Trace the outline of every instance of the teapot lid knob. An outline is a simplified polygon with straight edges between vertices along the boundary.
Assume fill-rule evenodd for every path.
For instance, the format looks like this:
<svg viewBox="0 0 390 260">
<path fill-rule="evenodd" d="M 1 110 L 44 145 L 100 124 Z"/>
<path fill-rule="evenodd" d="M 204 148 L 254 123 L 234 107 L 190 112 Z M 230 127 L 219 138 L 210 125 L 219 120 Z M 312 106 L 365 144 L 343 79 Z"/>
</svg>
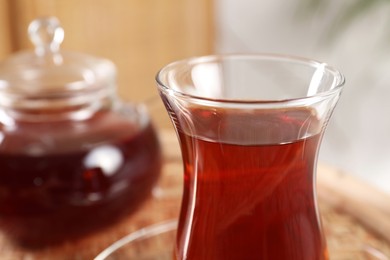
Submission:
<svg viewBox="0 0 390 260">
<path fill-rule="evenodd" d="M 61 26 L 59 20 L 55 17 L 41 17 L 43 18 L 38 18 L 34 20 L 29 24 L 28 31 L 29 37 L 31 41 L 35 47 L 35 52 L 38 56 L 42 56 L 49 53 L 53 54 L 59 52 L 60 45 L 63 41 L 64 37 L 64 30 Z"/>
</svg>

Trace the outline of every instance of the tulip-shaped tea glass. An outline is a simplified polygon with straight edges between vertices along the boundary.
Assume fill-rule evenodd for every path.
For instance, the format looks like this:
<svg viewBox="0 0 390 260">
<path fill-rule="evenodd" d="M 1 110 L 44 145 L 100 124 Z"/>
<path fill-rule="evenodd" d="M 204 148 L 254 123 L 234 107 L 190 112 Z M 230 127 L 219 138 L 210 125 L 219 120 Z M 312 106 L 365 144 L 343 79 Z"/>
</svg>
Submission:
<svg viewBox="0 0 390 260">
<path fill-rule="evenodd" d="M 299 260 L 328 259 L 326 243 L 321 227 L 316 199 L 315 186 L 316 163 L 322 135 L 340 95 L 345 78 L 336 70 L 324 63 L 305 59 L 279 55 L 221 55 L 195 58 L 174 62 L 161 69 L 157 76 L 158 89 L 176 130 L 181 147 L 184 169 L 184 188 L 175 249 L 175 259 L 266 259 L 275 260 L 282 259 Z"/>
</svg>

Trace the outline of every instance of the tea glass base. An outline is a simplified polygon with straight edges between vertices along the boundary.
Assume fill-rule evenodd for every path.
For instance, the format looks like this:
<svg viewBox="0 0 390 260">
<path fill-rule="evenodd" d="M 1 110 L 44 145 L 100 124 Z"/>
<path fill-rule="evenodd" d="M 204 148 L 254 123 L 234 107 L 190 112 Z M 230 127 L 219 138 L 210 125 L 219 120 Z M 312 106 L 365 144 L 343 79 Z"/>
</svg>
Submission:
<svg viewBox="0 0 390 260">
<path fill-rule="evenodd" d="M 168 220 L 168 221 L 149 226 L 132 233 L 124 237 L 111 245 L 99 254 L 94 260 L 134 259 L 141 260 L 170 260 L 174 259 L 174 255 L 173 251 L 175 240 L 177 220 Z M 330 254 L 330 260 L 390 260 L 390 258 L 380 251 L 368 245 L 364 244 L 358 247 L 329 248 Z"/>
</svg>

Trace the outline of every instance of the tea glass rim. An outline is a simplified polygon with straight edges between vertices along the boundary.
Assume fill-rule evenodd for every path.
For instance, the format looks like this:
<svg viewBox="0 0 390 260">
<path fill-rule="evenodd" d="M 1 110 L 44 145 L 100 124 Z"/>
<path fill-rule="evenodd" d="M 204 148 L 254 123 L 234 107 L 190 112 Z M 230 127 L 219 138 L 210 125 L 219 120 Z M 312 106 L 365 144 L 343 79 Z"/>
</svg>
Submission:
<svg viewBox="0 0 390 260">
<path fill-rule="evenodd" d="M 232 53 L 234 54 L 218 54 L 202 56 L 198 56 L 179 60 L 169 63 L 160 69 L 157 73 L 155 77 L 158 89 L 164 93 L 182 99 L 196 103 L 200 102 L 205 105 L 222 104 L 241 105 L 280 106 L 294 106 L 317 102 L 325 99 L 338 93 L 340 93 L 345 83 L 345 77 L 341 72 L 328 64 L 317 60 L 296 56 L 284 54 L 264 53 L 238 54 Z M 282 99 L 240 99 L 218 98 L 212 98 L 194 94 L 187 93 L 170 87 L 167 83 L 162 80 L 162 75 L 170 70 L 180 66 L 187 66 L 189 67 L 198 64 L 203 64 L 209 62 L 216 62 L 226 60 L 239 60 L 276 61 L 282 63 L 299 65 L 299 64 L 329 72 L 334 77 L 335 81 L 334 85 L 329 89 L 315 94 L 298 97 Z"/>
</svg>

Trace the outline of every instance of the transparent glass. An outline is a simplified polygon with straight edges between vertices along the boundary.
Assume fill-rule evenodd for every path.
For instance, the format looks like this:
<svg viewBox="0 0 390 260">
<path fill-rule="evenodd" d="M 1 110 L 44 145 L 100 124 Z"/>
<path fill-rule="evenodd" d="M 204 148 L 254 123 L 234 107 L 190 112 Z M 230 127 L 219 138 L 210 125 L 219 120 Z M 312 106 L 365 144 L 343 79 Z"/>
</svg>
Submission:
<svg viewBox="0 0 390 260">
<path fill-rule="evenodd" d="M 61 51 L 59 46 L 62 41 L 64 32 L 56 18 L 51 17 L 34 20 L 29 27 L 30 38 L 35 45 L 35 51 L 23 51 L 12 56 L 0 64 L 0 230 L 11 240 L 26 247 L 41 247 L 72 240 L 114 224 L 135 211 L 149 195 L 160 174 L 162 160 L 159 141 L 146 107 L 140 104 L 124 103 L 117 97 L 115 80 L 116 71 L 113 62 L 83 54 Z"/>
<path fill-rule="evenodd" d="M 341 93 L 344 79 L 341 73 L 324 63 L 290 56 L 260 55 L 223 55 L 194 58 L 175 62 L 164 67 L 157 75 L 158 90 L 176 130 L 181 147 L 184 167 L 184 188 L 175 249 L 175 259 L 311 259 L 328 259 L 328 251 L 322 230 L 316 201 L 315 184 L 316 163 L 321 139 L 329 119 Z"/>
</svg>

